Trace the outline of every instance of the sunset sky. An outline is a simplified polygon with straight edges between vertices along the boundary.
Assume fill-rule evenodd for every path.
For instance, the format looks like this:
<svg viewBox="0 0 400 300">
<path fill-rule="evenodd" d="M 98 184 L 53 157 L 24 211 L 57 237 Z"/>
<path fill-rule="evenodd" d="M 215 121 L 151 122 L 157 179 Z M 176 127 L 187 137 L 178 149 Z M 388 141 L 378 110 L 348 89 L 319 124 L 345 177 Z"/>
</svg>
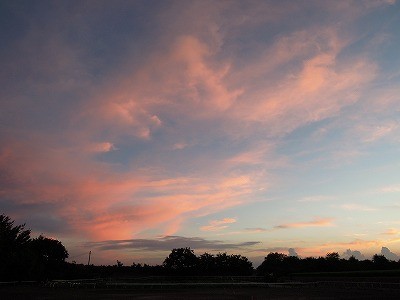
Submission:
<svg viewBox="0 0 400 300">
<path fill-rule="evenodd" d="M 129 265 L 133 262 L 161 263 L 172 248 L 189 246 L 198 254 L 225 252 L 246 255 L 257 265 L 271 251 L 298 253 L 301 257 L 323 255 L 336 250 L 343 258 L 353 254 L 369 258 L 386 246 L 397 259 L 400 254 L 400 6 L 395 0 L 315 1 L 145 1 L 0 1 L 0 212 L 32 229 L 32 237 L 41 234 L 61 240 L 70 253 L 69 261 L 85 262 L 91 249 L 93 264 L 115 264 L 117 259 Z"/>
</svg>

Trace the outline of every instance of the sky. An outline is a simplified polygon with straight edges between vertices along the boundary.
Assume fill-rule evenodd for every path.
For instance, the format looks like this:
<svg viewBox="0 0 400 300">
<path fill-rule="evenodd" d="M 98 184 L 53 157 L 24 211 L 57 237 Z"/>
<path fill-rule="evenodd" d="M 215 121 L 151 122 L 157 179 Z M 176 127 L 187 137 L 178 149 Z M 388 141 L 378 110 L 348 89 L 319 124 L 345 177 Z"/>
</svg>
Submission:
<svg viewBox="0 0 400 300">
<path fill-rule="evenodd" d="M 0 1 L 0 211 L 31 229 L 33 237 L 41 234 L 61 240 L 70 253 L 69 261 L 86 262 L 90 250 L 93 264 L 115 264 L 117 259 L 128 265 L 132 263 L 161 263 L 173 248 L 192 247 L 196 254 L 225 252 L 245 255 L 257 265 L 270 251 L 302 256 L 322 256 L 335 250 L 344 258 L 352 255 L 368 258 L 377 252 L 398 259 L 400 252 L 400 4 L 394 0 L 300 1 L 100 1 Z"/>
</svg>

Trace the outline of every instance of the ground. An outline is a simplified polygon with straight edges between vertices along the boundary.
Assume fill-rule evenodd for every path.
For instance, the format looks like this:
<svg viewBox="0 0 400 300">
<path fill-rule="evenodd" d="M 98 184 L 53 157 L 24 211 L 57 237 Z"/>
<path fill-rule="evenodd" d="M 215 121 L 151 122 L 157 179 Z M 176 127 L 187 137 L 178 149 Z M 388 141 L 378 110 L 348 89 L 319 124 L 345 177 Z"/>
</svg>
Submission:
<svg viewBox="0 0 400 300">
<path fill-rule="evenodd" d="M 139 300 L 170 299 L 253 299 L 251 300 L 260 299 L 400 299 L 400 289 L 391 289 L 339 288 L 319 288 L 315 287 L 299 288 L 288 288 L 246 287 L 232 288 L 234 287 L 198 288 L 160 289 L 104 289 L 60 288 L 15 286 L 13 287 L 0 287 L 0 291 L 1 299 L 44 299 L 48 300 L 55 299 L 135 299 Z"/>
</svg>

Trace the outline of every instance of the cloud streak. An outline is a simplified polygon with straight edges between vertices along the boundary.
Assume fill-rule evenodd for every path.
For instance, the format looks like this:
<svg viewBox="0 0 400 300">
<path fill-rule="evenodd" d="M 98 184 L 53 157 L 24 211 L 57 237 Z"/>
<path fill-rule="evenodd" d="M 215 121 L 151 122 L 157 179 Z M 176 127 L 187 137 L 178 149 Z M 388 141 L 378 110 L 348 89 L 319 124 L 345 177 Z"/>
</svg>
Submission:
<svg viewBox="0 0 400 300">
<path fill-rule="evenodd" d="M 340 207 L 345 210 L 354 211 L 373 211 L 377 210 L 376 208 L 365 205 L 362 205 L 354 203 L 349 203 L 347 204 L 342 204 Z"/>
<path fill-rule="evenodd" d="M 168 236 L 152 239 L 140 239 L 118 240 L 112 240 L 89 243 L 85 246 L 96 248 L 100 250 L 114 250 L 155 251 L 169 251 L 175 248 L 190 247 L 196 250 L 225 251 L 231 249 L 245 249 L 256 245 L 260 243 L 259 241 L 252 241 L 235 243 L 231 243 L 219 240 L 208 240 L 203 238 L 195 237 Z"/>
<path fill-rule="evenodd" d="M 333 223 L 334 219 L 332 218 L 315 218 L 314 220 L 303 222 L 297 222 L 282 224 L 272 227 L 275 229 L 285 229 L 298 228 L 317 227 L 322 227 L 333 226 Z"/>
<path fill-rule="evenodd" d="M 236 222 L 236 219 L 232 218 L 225 218 L 221 220 L 214 220 L 209 222 L 209 224 L 201 227 L 199 228 L 203 231 L 219 231 L 228 228 L 228 225 L 226 224 L 231 224 Z"/>
</svg>

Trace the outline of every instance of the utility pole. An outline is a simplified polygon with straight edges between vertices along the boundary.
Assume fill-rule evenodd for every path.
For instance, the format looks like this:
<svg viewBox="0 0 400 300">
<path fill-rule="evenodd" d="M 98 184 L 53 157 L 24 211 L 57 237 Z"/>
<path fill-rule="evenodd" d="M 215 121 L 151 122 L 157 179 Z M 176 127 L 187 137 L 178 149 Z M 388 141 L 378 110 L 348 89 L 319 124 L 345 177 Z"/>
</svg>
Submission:
<svg viewBox="0 0 400 300">
<path fill-rule="evenodd" d="M 89 251 L 88 263 L 87 264 L 89 267 L 90 263 L 91 255 L 91 251 Z"/>
</svg>

